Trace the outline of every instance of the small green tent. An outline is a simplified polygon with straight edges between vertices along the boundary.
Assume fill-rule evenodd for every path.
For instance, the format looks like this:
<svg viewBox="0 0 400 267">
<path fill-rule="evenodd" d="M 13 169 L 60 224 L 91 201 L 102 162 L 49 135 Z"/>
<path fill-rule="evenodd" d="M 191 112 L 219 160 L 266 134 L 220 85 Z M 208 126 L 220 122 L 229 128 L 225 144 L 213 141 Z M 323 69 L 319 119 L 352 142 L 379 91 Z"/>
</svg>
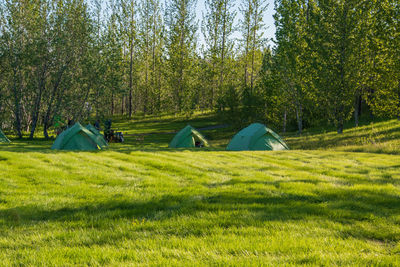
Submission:
<svg viewBox="0 0 400 267">
<path fill-rule="evenodd" d="M 10 141 L 1 130 L 0 128 L 0 143 L 10 143 Z"/>
<path fill-rule="evenodd" d="M 104 138 L 104 137 L 100 132 L 100 131 L 93 126 L 94 125 L 89 124 L 85 127 L 96 136 L 97 142 L 97 143 L 101 145 L 99 146 L 103 148 L 108 146 L 108 144 Z"/>
<path fill-rule="evenodd" d="M 170 148 L 192 148 L 196 146 L 196 141 L 200 142 L 204 146 L 208 146 L 208 142 L 207 141 L 202 134 L 189 125 L 187 125 L 187 126 L 177 133 L 169 145 Z"/>
<path fill-rule="evenodd" d="M 243 129 L 235 135 L 227 146 L 227 150 L 235 151 L 252 150 L 285 150 L 289 149 L 285 142 L 280 138 L 281 137 L 264 125 L 259 123 L 255 123 Z"/>
<path fill-rule="evenodd" d="M 101 145 L 98 141 L 97 137 L 90 131 L 84 127 L 80 123 L 76 123 L 75 125 L 67 129 L 60 134 L 56 139 L 51 149 L 62 150 L 79 150 L 83 151 L 90 150 L 96 150 L 101 149 Z"/>
</svg>

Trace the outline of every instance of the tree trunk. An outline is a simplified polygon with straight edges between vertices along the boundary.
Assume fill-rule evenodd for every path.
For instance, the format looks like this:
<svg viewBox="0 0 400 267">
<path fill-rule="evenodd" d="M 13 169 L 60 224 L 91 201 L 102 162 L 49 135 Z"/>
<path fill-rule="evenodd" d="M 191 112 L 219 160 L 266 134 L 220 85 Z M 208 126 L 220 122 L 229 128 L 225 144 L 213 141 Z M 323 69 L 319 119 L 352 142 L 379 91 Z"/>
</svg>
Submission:
<svg viewBox="0 0 400 267">
<path fill-rule="evenodd" d="M 258 5 L 256 5 L 254 22 L 253 35 L 252 55 L 251 70 L 251 91 L 253 94 L 254 82 L 254 63 L 255 59 L 256 41 L 256 36 L 258 23 Z"/>
<path fill-rule="evenodd" d="M 287 112 L 286 108 L 285 108 L 283 116 L 283 133 L 286 133 L 287 121 Z"/>
<path fill-rule="evenodd" d="M 344 126 L 343 119 L 341 118 L 338 123 L 337 129 L 337 133 L 342 135 Z"/>
<path fill-rule="evenodd" d="M 111 97 L 111 114 L 113 117 L 114 113 L 114 92 L 112 92 Z"/>
<path fill-rule="evenodd" d="M 44 66 L 43 70 L 40 71 L 38 79 L 38 92 L 36 97 L 35 104 L 33 108 L 32 117 L 32 126 L 29 138 L 32 139 L 33 139 L 35 130 L 36 130 L 37 123 L 39 119 L 40 107 L 41 106 L 42 94 L 45 89 L 45 77 L 46 69 Z"/>
<path fill-rule="evenodd" d="M 148 109 L 148 86 L 149 88 L 148 81 L 148 61 L 147 50 L 146 48 L 146 52 L 145 69 L 145 82 L 143 100 L 143 115 L 146 116 Z"/>
<path fill-rule="evenodd" d="M 400 119 L 400 81 L 399 79 L 398 86 L 398 115 L 397 117 L 399 121 Z"/>
<path fill-rule="evenodd" d="M 128 108 L 129 118 L 133 117 L 132 116 L 132 99 L 133 93 L 132 95 L 132 90 L 131 88 L 129 92 L 128 103 L 129 101 Z"/>
<path fill-rule="evenodd" d="M 151 79 L 152 89 L 153 94 L 152 95 L 153 102 L 152 107 L 153 105 L 153 110 L 152 114 L 153 113 L 155 108 L 158 112 L 158 107 L 156 95 L 157 94 L 156 83 L 156 78 L 157 80 L 156 73 L 156 33 L 157 29 L 156 24 L 156 10 L 153 10 L 153 22 L 152 20 L 153 25 L 152 29 L 153 33 L 152 40 L 152 75 Z"/>
<path fill-rule="evenodd" d="M 299 104 L 296 109 L 296 116 L 298 128 L 298 131 L 301 136 L 302 133 L 303 124 L 302 117 L 302 110 L 301 110 L 302 108 L 300 104 Z"/>
<path fill-rule="evenodd" d="M 361 96 L 359 92 L 358 92 L 356 96 L 355 103 L 354 113 L 355 125 L 357 128 L 359 125 L 359 118 L 361 114 Z"/>
<path fill-rule="evenodd" d="M 138 89 L 139 91 L 138 85 L 136 82 L 135 85 L 133 99 L 133 113 L 136 114 L 138 110 L 139 106 L 139 98 Z"/>
<path fill-rule="evenodd" d="M 211 91 L 210 106 L 212 110 L 215 106 L 215 96 L 216 92 L 217 82 L 215 78 L 216 66 L 215 60 L 213 60 L 212 71 L 212 80 Z"/>
<path fill-rule="evenodd" d="M 66 89 L 67 88 L 62 88 L 60 92 L 57 95 L 55 99 L 57 100 L 56 105 L 55 103 L 54 111 L 57 112 L 59 111 L 61 106 L 64 93 L 64 92 Z M 46 134 L 47 132 L 47 127 L 46 129 Z"/>
<path fill-rule="evenodd" d="M 48 130 L 50 122 L 50 116 L 46 114 L 46 118 L 45 116 L 43 124 L 44 129 L 43 127 L 43 132 L 45 139 L 49 139 Z"/>
<path fill-rule="evenodd" d="M 145 81 L 143 101 L 143 115 L 146 116 L 148 110 L 149 86 L 149 61 L 149 33 L 150 29 L 149 28 L 148 21 L 146 22 L 146 26 L 145 45 L 146 45 L 145 52 Z"/>
<path fill-rule="evenodd" d="M 337 132 L 338 134 L 342 134 L 343 132 L 344 124 L 344 120 L 343 115 L 344 109 L 343 105 L 340 105 L 339 110 L 337 114 Z"/>
<path fill-rule="evenodd" d="M 122 96 L 121 101 L 121 115 L 124 115 L 124 96 Z"/>
<path fill-rule="evenodd" d="M 374 102 L 375 98 L 374 94 L 375 96 L 375 90 L 372 88 L 370 88 L 369 91 L 369 100 L 372 105 L 376 104 Z M 374 120 L 374 115 L 373 110 L 370 109 L 369 116 L 370 114 L 370 120 Z"/>
<path fill-rule="evenodd" d="M 130 41 L 130 60 L 129 79 L 129 118 L 132 118 L 132 113 L 133 95 L 133 48 L 134 36 L 133 38 L 134 30 L 134 10 L 133 3 L 132 1 L 132 7 L 131 18 Z"/>
<path fill-rule="evenodd" d="M 227 1 L 224 1 L 224 9 L 222 29 L 222 36 L 221 55 L 221 60 L 220 79 L 220 89 L 221 91 L 223 87 L 224 77 L 223 78 L 224 71 L 224 67 L 225 61 L 224 63 L 225 58 L 225 54 L 226 38 L 226 29 L 227 17 L 226 19 L 227 13 Z"/>
<path fill-rule="evenodd" d="M 347 23 L 346 23 L 348 12 L 347 2 L 345 2 L 345 4 L 343 12 L 343 20 L 344 22 L 343 29 L 341 37 L 340 58 L 340 67 L 339 65 L 340 73 L 340 84 L 341 90 L 343 93 L 347 89 L 345 77 L 345 72 L 346 46 L 346 42 L 348 37 L 347 28 Z M 339 134 L 343 134 L 344 116 L 345 109 L 342 99 L 338 98 L 340 103 L 336 103 L 339 105 L 339 110 L 337 114 L 336 113 L 337 121 L 337 133 Z"/>
<path fill-rule="evenodd" d="M 35 106 L 32 115 L 32 126 L 29 138 L 32 139 L 33 139 L 39 117 L 40 109 L 42 94 L 42 90 L 40 89 L 37 96 L 35 102 Z"/>
<path fill-rule="evenodd" d="M 60 71 L 56 81 L 53 87 L 52 94 L 51 94 L 49 102 L 46 113 L 44 117 L 43 126 L 43 131 L 44 136 L 47 140 L 49 138 L 48 133 L 48 128 L 51 120 L 53 119 L 50 119 L 54 101 L 56 97 L 56 94 L 58 90 L 63 74 L 67 66 L 65 65 Z"/>
<path fill-rule="evenodd" d="M 31 113 L 30 115 L 28 111 L 26 111 L 26 103 L 23 103 L 21 106 L 20 113 L 21 111 L 21 118 L 25 118 L 26 124 L 25 132 L 30 132 L 30 128 L 32 123 Z M 24 102 L 24 99 L 22 99 L 20 100 Z"/>
<path fill-rule="evenodd" d="M 247 60 L 249 48 L 250 36 L 251 29 L 250 31 L 251 26 L 250 23 L 251 23 L 250 20 L 245 22 L 247 23 L 246 45 L 245 50 L 245 56 L 244 54 L 245 59 L 244 74 L 244 84 L 246 88 L 247 86 L 248 71 L 247 68 Z M 251 1 L 249 1 L 249 13 L 251 9 Z"/>
<path fill-rule="evenodd" d="M 158 112 L 161 112 L 161 85 L 162 85 L 161 81 L 162 77 L 161 66 L 162 59 L 160 57 L 160 60 L 158 68 L 158 97 L 157 95 L 158 99 L 157 103 L 158 107 Z"/>
<path fill-rule="evenodd" d="M 183 80 L 183 71 L 184 65 L 183 67 L 184 55 L 184 50 L 183 52 L 184 46 L 184 37 L 183 28 L 181 33 L 180 40 L 180 49 L 179 68 L 179 73 L 177 90 L 176 95 L 177 100 L 176 101 L 176 113 L 180 113 L 182 109 L 181 100 L 183 89 L 183 84 L 182 86 Z"/>
<path fill-rule="evenodd" d="M 18 138 L 22 139 L 21 122 L 21 117 L 20 98 L 20 90 L 18 89 L 17 82 L 17 71 L 14 67 L 13 72 L 13 77 L 14 75 L 13 84 L 13 89 L 14 101 L 14 105 L 15 125 L 15 130 L 16 128 Z"/>
<path fill-rule="evenodd" d="M 181 41 L 180 44 L 180 58 L 179 83 L 179 87 L 178 85 L 179 91 L 178 104 L 178 108 L 179 114 L 182 110 L 182 98 L 184 87 L 183 89 L 184 75 L 184 56 L 185 58 L 184 51 L 184 44 L 185 36 L 183 30 L 184 27 L 182 27 Z"/>
<path fill-rule="evenodd" d="M 73 117 L 73 121 L 79 121 L 82 117 L 84 107 L 86 106 L 85 103 L 87 103 L 89 96 L 90 91 L 90 87 L 88 87 L 85 94 L 84 98 L 80 106 L 82 107 L 75 113 Z"/>
</svg>

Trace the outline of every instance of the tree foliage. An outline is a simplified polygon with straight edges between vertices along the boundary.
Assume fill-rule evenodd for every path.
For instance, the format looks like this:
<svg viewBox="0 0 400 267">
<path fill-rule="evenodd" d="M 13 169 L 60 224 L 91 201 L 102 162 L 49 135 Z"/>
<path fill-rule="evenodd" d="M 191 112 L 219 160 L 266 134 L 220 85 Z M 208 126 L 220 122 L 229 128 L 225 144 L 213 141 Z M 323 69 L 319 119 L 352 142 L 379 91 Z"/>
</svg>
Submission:
<svg viewBox="0 0 400 267">
<path fill-rule="evenodd" d="M 14 130 L 17 136 L 35 136 L 40 128 L 46 138 L 53 132 L 55 120 L 76 121 L 95 116 L 100 119 L 119 114 L 128 116 L 158 114 L 165 112 L 185 113 L 189 116 L 196 109 L 217 111 L 223 119 L 239 126 L 256 121 L 264 122 L 284 131 L 295 128 L 301 133 L 304 127 L 329 123 L 335 125 L 340 134 L 346 121 L 354 118 L 356 126 L 362 113 L 385 117 L 400 116 L 400 4 L 393 0 L 368 1 L 346 0 L 276 0 L 274 17 L 276 29 L 273 45 L 266 40 L 264 15 L 268 6 L 263 0 L 205 0 L 205 12 L 200 23 L 195 16 L 196 0 L 169 0 L 165 2 L 158 0 L 46 0 L 38 1 L 16 0 L 0 0 L 0 127 Z"/>
</svg>

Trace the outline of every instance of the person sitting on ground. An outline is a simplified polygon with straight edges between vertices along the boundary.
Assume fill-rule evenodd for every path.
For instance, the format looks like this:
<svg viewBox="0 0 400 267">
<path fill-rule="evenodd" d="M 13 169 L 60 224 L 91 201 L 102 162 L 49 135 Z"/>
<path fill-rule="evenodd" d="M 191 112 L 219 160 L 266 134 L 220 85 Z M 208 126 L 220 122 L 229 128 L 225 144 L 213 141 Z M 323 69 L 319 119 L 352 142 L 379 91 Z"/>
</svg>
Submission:
<svg viewBox="0 0 400 267">
<path fill-rule="evenodd" d="M 115 135 L 116 142 L 122 142 L 120 143 L 124 142 L 124 140 L 123 133 L 121 132 L 116 132 Z"/>
<path fill-rule="evenodd" d="M 94 124 L 94 127 L 98 130 L 100 130 L 100 124 L 99 120 L 96 120 Z"/>
</svg>

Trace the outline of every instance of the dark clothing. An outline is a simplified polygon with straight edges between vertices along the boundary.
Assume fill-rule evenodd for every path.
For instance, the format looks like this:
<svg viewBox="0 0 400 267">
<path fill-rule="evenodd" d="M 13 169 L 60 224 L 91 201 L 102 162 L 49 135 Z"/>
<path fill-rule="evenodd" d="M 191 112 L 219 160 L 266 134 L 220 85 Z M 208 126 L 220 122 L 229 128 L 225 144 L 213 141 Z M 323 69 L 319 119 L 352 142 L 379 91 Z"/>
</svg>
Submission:
<svg viewBox="0 0 400 267">
<path fill-rule="evenodd" d="M 94 123 L 94 127 L 98 130 L 100 130 L 100 125 L 99 121 L 97 121 Z"/>
</svg>

